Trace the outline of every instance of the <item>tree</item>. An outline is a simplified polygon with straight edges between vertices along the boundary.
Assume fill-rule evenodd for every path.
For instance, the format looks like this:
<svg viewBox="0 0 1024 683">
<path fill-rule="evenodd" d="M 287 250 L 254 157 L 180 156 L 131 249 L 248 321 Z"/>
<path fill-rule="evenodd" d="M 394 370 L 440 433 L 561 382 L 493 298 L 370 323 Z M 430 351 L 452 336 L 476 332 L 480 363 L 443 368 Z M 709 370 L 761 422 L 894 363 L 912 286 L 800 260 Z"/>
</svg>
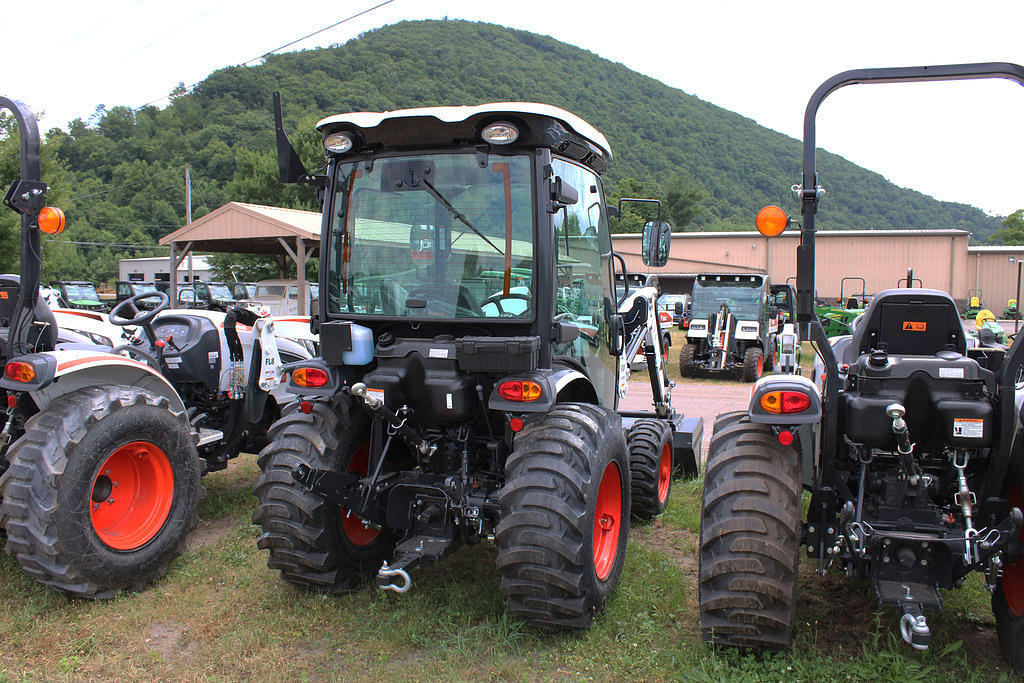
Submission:
<svg viewBox="0 0 1024 683">
<path fill-rule="evenodd" d="M 1024 208 L 1014 212 L 1005 218 L 1001 223 L 1002 227 L 991 235 L 989 242 L 993 244 L 1016 245 L 1024 244 Z"/>
<path fill-rule="evenodd" d="M 702 212 L 709 197 L 709 193 L 699 186 L 688 174 L 679 173 L 671 177 L 665 186 L 663 218 L 670 223 L 675 230 L 684 230 L 691 222 L 697 216 Z"/>
</svg>

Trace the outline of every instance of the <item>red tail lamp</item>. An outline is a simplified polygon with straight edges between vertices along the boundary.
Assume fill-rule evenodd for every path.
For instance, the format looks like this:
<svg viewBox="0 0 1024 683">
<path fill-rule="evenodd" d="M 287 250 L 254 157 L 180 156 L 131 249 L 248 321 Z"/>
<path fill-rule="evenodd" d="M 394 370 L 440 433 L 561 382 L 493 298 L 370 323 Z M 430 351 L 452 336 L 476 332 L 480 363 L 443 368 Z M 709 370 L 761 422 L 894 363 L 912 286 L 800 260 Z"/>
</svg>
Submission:
<svg viewBox="0 0 1024 683">
<path fill-rule="evenodd" d="M 7 378 L 17 382 L 28 383 L 34 380 L 36 375 L 35 369 L 30 363 L 18 361 L 11 361 L 6 365 L 4 373 Z"/>
<path fill-rule="evenodd" d="M 775 206 L 766 206 L 759 211 L 755 221 L 757 229 L 761 234 L 767 237 L 774 237 L 780 234 L 785 230 L 789 223 L 789 219 L 784 210 Z"/>
<path fill-rule="evenodd" d="M 312 388 L 321 387 L 327 384 L 329 380 L 329 374 L 323 370 L 318 368 L 298 368 L 292 372 L 292 381 L 295 385 Z"/>
<path fill-rule="evenodd" d="M 777 439 L 780 444 L 786 446 L 792 445 L 794 441 L 794 435 L 791 431 L 783 430 L 778 434 Z"/>
<path fill-rule="evenodd" d="M 38 215 L 37 220 L 38 225 L 41 232 L 52 235 L 60 234 L 65 229 L 66 221 L 64 213 L 61 209 L 54 207 L 44 207 Z"/>
<path fill-rule="evenodd" d="M 510 419 L 509 426 L 512 432 L 518 433 L 524 428 L 524 422 L 521 418 L 515 417 Z"/>
<path fill-rule="evenodd" d="M 762 409 L 770 413 L 781 414 L 797 413 L 802 412 L 810 406 L 810 397 L 800 392 L 788 391 L 775 391 L 764 394 L 761 398 L 759 402 Z"/>
<path fill-rule="evenodd" d="M 519 402 L 530 402 L 536 400 L 541 397 L 542 391 L 540 385 L 535 382 L 527 380 L 503 381 L 498 387 L 498 393 L 504 400 Z"/>
</svg>

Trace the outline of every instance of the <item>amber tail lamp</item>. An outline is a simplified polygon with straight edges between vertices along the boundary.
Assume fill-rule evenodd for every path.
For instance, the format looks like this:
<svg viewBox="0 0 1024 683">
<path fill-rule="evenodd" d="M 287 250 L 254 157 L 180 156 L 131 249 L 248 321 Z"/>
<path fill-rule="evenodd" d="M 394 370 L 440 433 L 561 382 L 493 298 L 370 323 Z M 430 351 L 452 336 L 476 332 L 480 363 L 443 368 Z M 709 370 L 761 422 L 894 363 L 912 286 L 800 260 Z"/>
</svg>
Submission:
<svg viewBox="0 0 1024 683">
<path fill-rule="evenodd" d="M 790 220 L 784 210 L 775 206 L 766 206 L 758 212 L 755 223 L 758 231 L 763 235 L 767 237 L 774 237 L 779 235 L 788 227 Z"/>
<path fill-rule="evenodd" d="M 37 221 L 40 231 L 46 234 L 52 235 L 56 235 L 60 233 L 64 230 L 66 223 L 64 212 L 60 209 L 55 207 L 43 207 L 38 215 Z"/>
</svg>

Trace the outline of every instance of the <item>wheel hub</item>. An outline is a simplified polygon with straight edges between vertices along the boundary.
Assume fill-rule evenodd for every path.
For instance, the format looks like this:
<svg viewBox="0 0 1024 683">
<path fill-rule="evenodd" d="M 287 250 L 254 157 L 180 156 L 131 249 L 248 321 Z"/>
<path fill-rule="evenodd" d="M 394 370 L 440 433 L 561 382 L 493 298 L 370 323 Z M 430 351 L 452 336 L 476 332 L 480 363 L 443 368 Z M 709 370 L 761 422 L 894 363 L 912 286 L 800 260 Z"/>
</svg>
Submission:
<svg viewBox="0 0 1024 683">
<path fill-rule="evenodd" d="M 127 551 L 138 549 L 156 537 L 169 517 L 175 494 L 174 475 L 170 462 L 165 453 L 153 443 L 136 441 L 121 446 L 113 451 L 102 464 L 94 477 L 90 493 L 90 517 L 94 532 L 103 543 L 116 550 Z M 113 495 L 114 488 L 118 488 L 118 495 Z"/>
</svg>

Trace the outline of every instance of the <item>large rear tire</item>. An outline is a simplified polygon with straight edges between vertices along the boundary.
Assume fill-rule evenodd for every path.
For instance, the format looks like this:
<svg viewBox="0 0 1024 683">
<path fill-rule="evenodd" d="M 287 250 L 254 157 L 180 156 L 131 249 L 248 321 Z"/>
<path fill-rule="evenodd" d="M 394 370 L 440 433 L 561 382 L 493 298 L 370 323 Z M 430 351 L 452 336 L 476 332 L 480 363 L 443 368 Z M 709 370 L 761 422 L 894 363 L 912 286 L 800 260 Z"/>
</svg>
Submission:
<svg viewBox="0 0 1024 683">
<path fill-rule="evenodd" d="M 167 400 L 133 386 L 104 386 L 79 389 L 59 398 L 27 421 L 25 433 L 9 450 L 10 465 L 0 480 L 0 521 L 7 534 L 6 552 L 15 557 L 27 574 L 47 585 L 76 597 L 106 599 L 122 591 L 138 591 L 167 572 L 170 562 L 181 553 L 187 533 L 198 522 L 197 509 L 202 492 L 200 481 L 201 464 L 184 413 L 174 413 Z"/>
<path fill-rule="evenodd" d="M 681 377 L 690 377 L 693 373 L 696 346 L 687 342 L 680 347 L 679 372 Z"/>
<path fill-rule="evenodd" d="M 369 528 L 347 511 L 311 492 L 293 478 L 292 471 L 301 462 L 312 468 L 366 474 L 369 433 L 369 417 L 361 411 L 351 410 L 347 398 L 338 398 L 331 402 L 315 402 L 310 413 L 299 412 L 296 404 L 286 405 L 283 416 L 268 431 L 269 445 L 259 454 L 258 463 L 262 472 L 253 486 L 258 503 L 252 519 L 263 531 L 257 543 L 259 549 L 269 550 L 268 567 L 278 570 L 286 581 L 305 588 L 327 592 L 355 590 L 376 573 L 384 560 L 390 558 L 396 542 L 390 531 Z"/>
<path fill-rule="evenodd" d="M 632 515 L 640 519 L 650 519 L 665 511 L 670 495 L 673 472 L 672 430 L 667 421 L 655 419 L 640 419 L 635 422 L 626 435 L 626 441 L 629 452 L 629 463 L 631 478 Z"/>
<path fill-rule="evenodd" d="M 616 413 L 602 407 L 582 404 L 560 404 L 544 415 L 535 416 L 516 437 L 513 451 L 506 463 L 506 481 L 499 496 L 502 517 L 495 531 L 498 549 L 497 565 L 501 575 L 500 591 L 506 598 L 508 612 L 533 624 L 556 629 L 585 629 L 618 585 L 625 557 L 630 508 L 630 471 L 620 419 Z"/>
<path fill-rule="evenodd" d="M 793 449 L 780 445 L 768 426 L 751 423 L 734 415 L 723 415 L 713 436 L 706 470 L 703 497 L 699 557 L 699 597 L 702 633 L 708 643 L 755 650 L 779 650 L 790 645 L 795 610 L 800 533 L 800 472 L 798 455 Z"/>
<path fill-rule="evenodd" d="M 991 598 L 992 609 L 995 617 L 997 634 L 1004 654 L 1013 669 L 1019 674 L 1024 673 L 1024 559 L 1004 566 L 1002 576 Z M 1019 486 L 1015 485 L 1009 488 L 1007 498 L 1011 506 L 1024 509 L 1024 497 Z M 1020 472 L 1010 474 L 1015 479 L 1019 479 Z M 1024 536 L 1023 529 L 1020 536 Z"/>
</svg>

